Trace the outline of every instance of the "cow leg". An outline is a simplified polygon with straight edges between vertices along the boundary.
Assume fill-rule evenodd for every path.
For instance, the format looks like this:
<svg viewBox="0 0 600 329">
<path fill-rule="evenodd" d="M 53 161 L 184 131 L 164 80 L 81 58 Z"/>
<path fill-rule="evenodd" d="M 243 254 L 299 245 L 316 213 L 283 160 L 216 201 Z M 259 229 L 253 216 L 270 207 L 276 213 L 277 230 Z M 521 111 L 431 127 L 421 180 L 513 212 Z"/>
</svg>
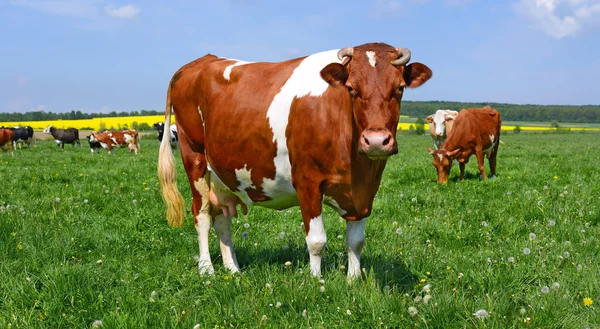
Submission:
<svg viewBox="0 0 600 329">
<path fill-rule="evenodd" d="M 498 147 L 495 147 L 492 151 L 489 158 L 489 165 L 492 178 L 495 178 L 496 176 L 496 163 L 497 151 Z"/>
<path fill-rule="evenodd" d="M 460 179 L 463 180 L 464 180 L 465 168 L 465 163 L 463 162 L 459 162 L 460 172 Z"/>
<path fill-rule="evenodd" d="M 306 235 L 306 241 L 309 253 L 311 272 L 313 276 L 321 277 L 321 264 L 322 252 L 326 245 L 327 240 L 322 217 L 322 196 L 317 184 L 314 188 L 306 189 L 297 189 L 300 206 Z"/>
<path fill-rule="evenodd" d="M 484 157 L 483 150 L 480 148 L 476 148 L 476 155 L 477 159 L 478 167 L 480 171 L 481 176 L 483 179 L 487 179 L 484 166 Z"/>
<path fill-rule="evenodd" d="M 224 266 L 228 269 L 233 273 L 239 272 L 240 270 L 232 243 L 230 230 L 231 226 L 231 216 L 226 217 L 224 214 L 220 214 L 215 217 L 214 228 L 219 238 L 220 243 L 220 247 L 223 260 Z"/>
<path fill-rule="evenodd" d="M 182 151 L 181 153 L 184 167 L 191 187 L 192 195 L 192 211 L 194 215 L 194 222 L 198 237 L 200 255 L 198 265 L 200 274 L 213 274 L 214 270 L 209 250 L 209 233 L 211 226 L 211 208 L 209 200 L 209 189 L 210 183 L 209 174 L 207 171 L 207 164 L 205 154 L 194 152 L 189 144 L 187 138 L 182 143 Z"/>
<path fill-rule="evenodd" d="M 364 244 L 364 237 L 366 218 L 359 221 L 346 221 L 346 244 L 348 252 L 348 270 L 347 277 L 349 281 L 360 277 L 361 273 L 360 262 L 360 257 Z"/>
</svg>

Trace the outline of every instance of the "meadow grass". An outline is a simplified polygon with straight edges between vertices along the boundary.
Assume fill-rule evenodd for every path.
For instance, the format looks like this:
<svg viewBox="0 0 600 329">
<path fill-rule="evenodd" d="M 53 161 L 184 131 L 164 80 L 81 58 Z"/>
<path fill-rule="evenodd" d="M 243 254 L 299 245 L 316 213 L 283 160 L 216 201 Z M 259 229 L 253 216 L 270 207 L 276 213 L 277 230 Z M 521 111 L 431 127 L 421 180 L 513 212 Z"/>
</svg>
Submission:
<svg viewBox="0 0 600 329">
<path fill-rule="evenodd" d="M 600 265 L 597 260 L 600 252 L 600 136 L 596 134 L 530 134 L 522 135 L 503 135 L 498 157 L 498 179 L 480 180 L 474 156 L 467 166 L 466 181 L 458 181 L 458 168 L 453 168 L 449 184 L 437 186 L 432 159 L 425 148 L 432 140 L 425 136 L 399 136 L 399 154 L 389 160 L 366 230 L 366 245 L 362 256 L 363 278 L 350 284 L 346 282 L 345 224 L 329 209 L 324 210 L 328 242 L 323 258 L 323 283 L 311 276 L 299 208 L 277 211 L 252 207 L 248 215 L 233 220 L 232 235 L 243 274 L 230 275 L 222 266 L 217 238 L 211 230 L 211 253 L 215 266 L 215 276 L 200 276 L 197 269 L 198 243 L 189 210 L 183 228 L 174 230 L 167 225 L 156 175 L 158 140 L 143 139 L 140 157 L 118 148 L 114 155 L 91 155 L 87 146 L 57 150 L 53 142 L 39 141 L 37 148 L 17 150 L 14 157 L 0 156 L 0 328 L 89 328 L 99 319 L 105 328 L 205 328 L 569 328 L 600 328 Z M 191 195 L 179 157 L 178 179 L 189 209 Z M 593 305 L 585 306 L 583 298 L 591 298 Z"/>
</svg>

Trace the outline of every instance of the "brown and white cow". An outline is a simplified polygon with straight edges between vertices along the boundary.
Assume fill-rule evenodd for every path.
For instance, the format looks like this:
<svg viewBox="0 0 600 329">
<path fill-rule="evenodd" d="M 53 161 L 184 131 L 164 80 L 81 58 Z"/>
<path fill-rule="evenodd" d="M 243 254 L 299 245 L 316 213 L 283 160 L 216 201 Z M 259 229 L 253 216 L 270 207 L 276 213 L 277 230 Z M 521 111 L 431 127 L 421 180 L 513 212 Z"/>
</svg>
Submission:
<svg viewBox="0 0 600 329">
<path fill-rule="evenodd" d="M 499 112 L 486 105 L 484 108 L 474 108 L 461 110 L 455 119 L 453 129 L 439 150 L 435 151 L 428 147 L 430 154 L 432 154 L 434 159 L 433 164 L 436 167 L 438 174 L 437 180 L 439 184 L 447 183 L 453 160 L 459 161 L 460 171 L 460 179 L 464 181 L 464 176 L 465 164 L 468 163 L 469 157 L 474 154 L 476 155 L 481 176 L 485 179 L 487 178 L 484 167 L 484 154 L 488 157 L 490 169 L 493 178 L 496 174 L 496 161 L 501 129 L 501 120 Z"/>
<path fill-rule="evenodd" d="M 193 195 L 192 208 L 200 246 L 199 273 L 213 273 L 213 268 L 208 248 L 208 238 L 212 218 L 220 243 L 224 266 L 233 272 L 240 271 L 230 236 L 231 216 L 237 216 L 236 206 L 241 205 L 244 213 L 249 205 L 280 209 L 300 205 L 310 259 L 311 274 L 321 275 L 321 254 L 327 242 L 322 216 L 323 203 L 333 208 L 346 220 L 346 242 L 349 257 L 348 278 L 360 276 L 360 254 L 364 244 L 364 230 L 388 157 L 397 153 L 396 128 L 400 113 L 400 102 L 405 88 L 416 88 L 431 78 L 432 70 L 420 63 L 408 64 L 411 51 L 378 42 L 359 46 L 323 52 L 278 63 L 252 63 L 207 55 L 184 66 L 175 73 L 168 88 L 165 118 L 165 125 L 169 124 L 172 110 L 177 118 L 180 150 Z M 158 167 L 163 197 L 167 206 L 166 216 L 171 225 L 178 226 L 182 223 L 184 201 L 176 186 L 176 175 L 168 128 L 161 142 Z"/>
<path fill-rule="evenodd" d="M 114 131 L 92 132 L 88 137 L 92 154 L 94 153 L 95 145 L 99 144 L 111 154 L 114 154 L 114 148 L 122 148 L 127 147 L 132 152 L 138 154 L 140 148 L 139 143 L 139 136 L 137 130 L 124 130 L 122 131 Z"/>
<path fill-rule="evenodd" d="M 439 149 L 442 144 L 450 133 L 452 129 L 453 121 L 458 114 L 458 112 L 453 110 L 445 109 L 439 109 L 433 114 L 427 117 L 427 121 L 430 127 L 430 133 L 433 140 L 435 149 Z"/>
<path fill-rule="evenodd" d="M 0 128 L 0 149 L 2 149 L 4 154 L 5 153 L 9 150 L 10 150 L 12 156 L 14 157 L 14 149 L 15 145 L 14 138 L 14 134 L 12 130 L 8 128 Z"/>
</svg>

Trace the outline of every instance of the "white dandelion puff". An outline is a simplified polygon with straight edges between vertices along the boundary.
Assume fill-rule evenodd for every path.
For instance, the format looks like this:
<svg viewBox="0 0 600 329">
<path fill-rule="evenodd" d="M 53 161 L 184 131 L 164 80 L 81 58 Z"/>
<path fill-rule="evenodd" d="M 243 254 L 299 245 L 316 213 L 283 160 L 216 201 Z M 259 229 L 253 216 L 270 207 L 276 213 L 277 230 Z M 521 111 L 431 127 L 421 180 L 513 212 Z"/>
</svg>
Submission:
<svg viewBox="0 0 600 329">
<path fill-rule="evenodd" d="M 352 315 L 352 313 L 348 308 L 346 311 L 347 316 L 348 315 Z"/>
<path fill-rule="evenodd" d="M 570 257 L 570 253 L 567 251 L 566 250 L 563 254 L 563 258 L 565 258 L 565 259 Z"/>
<path fill-rule="evenodd" d="M 280 308 L 282 306 L 281 302 L 277 302 L 275 306 L 276 308 Z"/>
<path fill-rule="evenodd" d="M 287 267 L 288 267 L 292 266 L 292 262 L 291 261 L 287 261 L 283 264 Z"/>
<path fill-rule="evenodd" d="M 104 323 L 100 320 L 96 320 L 91 324 L 92 328 L 98 328 L 102 326 L 103 324 Z"/>
<path fill-rule="evenodd" d="M 556 282 L 555 281 L 552 285 L 553 289 L 557 290 L 560 289 L 560 283 Z"/>
<path fill-rule="evenodd" d="M 528 255 L 532 252 L 531 251 L 529 248 L 525 247 L 524 249 L 523 247 L 523 254 Z"/>
<path fill-rule="evenodd" d="M 244 225 L 244 229 L 245 227 L 246 229 L 250 227 L 250 224 L 248 223 L 244 223 L 243 227 Z"/>
<path fill-rule="evenodd" d="M 55 200 L 57 203 L 61 201 L 61 199 L 57 197 Z"/>
<path fill-rule="evenodd" d="M 541 288 L 541 292 L 544 294 L 548 294 L 550 292 L 550 288 L 548 286 L 544 286 Z"/>
<path fill-rule="evenodd" d="M 423 303 L 427 304 L 431 299 L 433 297 L 429 294 L 426 294 L 423 298 Z"/>
<path fill-rule="evenodd" d="M 418 313 L 418 311 L 416 307 L 411 306 L 411 307 L 408 308 L 408 311 L 409 315 L 413 317 L 417 315 Z"/>
<path fill-rule="evenodd" d="M 530 233 L 529 235 L 529 239 L 531 240 L 535 240 L 537 237 L 535 233 Z"/>
<path fill-rule="evenodd" d="M 489 315 L 489 314 L 485 309 L 481 309 L 477 311 L 473 314 L 473 315 L 479 319 L 484 319 L 488 317 Z"/>
<path fill-rule="evenodd" d="M 302 316 L 303 318 L 307 318 L 307 311 L 305 308 L 302 312 Z"/>
</svg>

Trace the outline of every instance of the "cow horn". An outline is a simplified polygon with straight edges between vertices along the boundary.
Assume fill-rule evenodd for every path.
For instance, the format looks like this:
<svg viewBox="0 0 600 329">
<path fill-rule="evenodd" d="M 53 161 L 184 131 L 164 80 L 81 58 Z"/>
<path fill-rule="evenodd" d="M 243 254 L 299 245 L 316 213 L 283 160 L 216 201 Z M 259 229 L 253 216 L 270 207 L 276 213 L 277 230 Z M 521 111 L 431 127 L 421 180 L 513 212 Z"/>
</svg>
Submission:
<svg viewBox="0 0 600 329">
<path fill-rule="evenodd" d="M 354 52 L 353 47 L 347 47 L 340 50 L 337 55 L 339 60 L 343 60 L 344 57 L 352 57 Z"/>
<path fill-rule="evenodd" d="M 409 62 L 411 57 L 411 53 L 409 49 L 405 48 L 396 48 L 398 56 L 398 58 L 390 62 L 394 65 L 399 66 L 404 65 Z"/>
</svg>

